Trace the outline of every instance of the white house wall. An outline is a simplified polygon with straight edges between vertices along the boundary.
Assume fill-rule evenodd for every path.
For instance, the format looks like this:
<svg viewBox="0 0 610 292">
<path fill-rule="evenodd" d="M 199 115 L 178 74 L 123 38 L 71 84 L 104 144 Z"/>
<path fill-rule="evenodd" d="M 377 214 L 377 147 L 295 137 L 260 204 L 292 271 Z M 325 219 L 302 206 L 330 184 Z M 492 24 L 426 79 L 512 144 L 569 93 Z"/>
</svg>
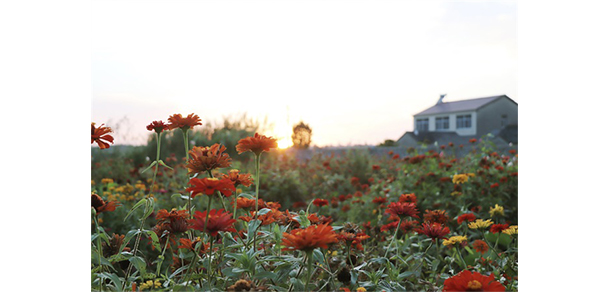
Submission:
<svg viewBox="0 0 610 292">
<path fill-rule="evenodd" d="M 476 134 L 477 126 L 477 113 L 473 111 L 467 112 L 460 112 L 445 114 L 420 116 L 414 117 L 414 124 L 416 129 L 417 121 L 419 119 L 428 118 L 428 123 L 429 127 L 428 131 L 433 132 L 455 132 L 461 136 L 470 136 Z M 466 115 L 471 114 L 471 128 L 467 128 L 459 129 L 456 128 L 457 118 L 458 115 Z M 437 130 L 436 129 L 435 117 L 446 117 L 449 116 L 449 129 Z"/>
</svg>

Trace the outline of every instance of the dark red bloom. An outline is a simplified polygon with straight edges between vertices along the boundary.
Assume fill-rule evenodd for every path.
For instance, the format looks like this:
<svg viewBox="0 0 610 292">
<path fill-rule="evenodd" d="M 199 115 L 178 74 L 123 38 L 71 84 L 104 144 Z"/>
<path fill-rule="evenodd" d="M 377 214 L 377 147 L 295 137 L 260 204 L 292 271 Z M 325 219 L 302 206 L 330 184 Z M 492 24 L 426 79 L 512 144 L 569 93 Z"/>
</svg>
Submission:
<svg viewBox="0 0 610 292">
<path fill-rule="evenodd" d="M 190 227 L 188 221 L 189 215 L 187 210 L 179 210 L 173 209 L 169 212 L 165 209 L 161 209 L 156 213 L 157 224 L 166 226 L 163 229 L 170 231 L 172 233 L 179 233 L 187 231 Z"/>
<path fill-rule="evenodd" d="M 420 234 L 424 234 L 426 235 L 434 240 L 443 239 L 445 239 L 445 236 L 450 233 L 450 229 L 438 223 L 423 223 L 421 227 L 414 230 Z"/>
<path fill-rule="evenodd" d="M 505 291 L 505 287 L 500 283 L 496 281 L 494 275 L 485 276 L 477 272 L 473 272 L 466 270 L 464 270 L 454 276 L 449 278 L 444 281 L 444 286 L 443 291 Z"/>
<path fill-rule="evenodd" d="M 111 143 L 113 144 L 114 139 L 111 135 L 107 134 L 112 132 L 112 129 L 108 127 L 104 127 L 103 124 L 100 127 L 96 128 L 94 123 L 92 121 L 91 126 L 91 141 L 92 145 L 95 141 L 97 143 L 100 149 L 106 149 L 110 147 L 110 144 L 106 143 L 106 141 Z"/>
<path fill-rule="evenodd" d="M 375 203 L 379 204 L 383 204 L 387 202 L 387 198 L 383 197 L 377 197 L 373 199 L 372 202 Z"/>
<path fill-rule="evenodd" d="M 475 240 L 472 245 L 475 250 L 480 253 L 483 254 L 488 251 L 489 247 L 485 241 L 481 240 Z"/>
<path fill-rule="evenodd" d="M 218 191 L 227 197 L 231 196 L 234 191 L 236 190 L 233 182 L 229 179 L 205 178 L 201 179 L 197 178 L 193 178 L 189 180 L 190 187 L 185 190 L 188 192 L 192 192 L 190 197 L 194 197 L 197 195 L 202 193 L 209 196 L 213 195 L 217 191 Z"/>
<path fill-rule="evenodd" d="M 372 168 L 373 171 L 377 171 L 381 169 L 379 165 L 373 165 Z"/>
<path fill-rule="evenodd" d="M 158 134 L 159 134 L 165 130 L 169 130 L 169 125 L 164 123 L 163 121 L 154 121 L 145 128 L 150 131 L 154 131 Z"/>
<path fill-rule="evenodd" d="M 490 231 L 493 233 L 498 233 L 503 231 L 504 230 L 509 228 L 509 224 L 494 224 L 490 227 Z"/>
<path fill-rule="evenodd" d="M 222 177 L 223 179 L 227 178 L 231 180 L 234 183 L 235 187 L 242 185 L 246 187 L 248 187 L 253 183 L 253 179 L 252 179 L 250 174 L 240 174 L 238 169 L 231 169 L 227 175 L 223 174 Z"/>
<path fill-rule="evenodd" d="M 471 143 L 476 143 L 477 141 L 477 139 L 475 138 L 473 138 L 468 141 Z"/>
<path fill-rule="evenodd" d="M 320 207 L 323 206 L 330 204 L 327 202 L 329 201 L 325 199 L 321 199 L 317 198 L 313 200 L 313 205 Z"/>
<path fill-rule="evenodd" d="M 475 215 L 471 213 L 467 213 L 460 215 L 457 219 L 457 223 L 460 224 L 465 221 L 470 222 L 471 222 L 477 219 Z"/>
<path fill-rule="evenodd" d="M 207 225 L 205 224 L 207 215 L 207 211 L 202 212 L 196 211 L 193 215 L 194 219 L 191 219 L 190 223 L 193 224 L 191 228 L 209 233 L 212 236 L 216 236 L 219 231 L 230 232 L 236 232 L 236 229 L 233 228 L 233 223 L 237 221 L 232 218 L 232 214 L 227 212 L 223 209 L 218 210 L 214 209 L 210 211 L 209 218 Z M 204 230 L 204 225 L 206 226 L 206 230 Z"/>
<path fill-rule="evenodd" d="M 419 218 L 418 214 L 419 212 L 416 207 L 415 203 L 397 202 L 393 202 L 388 205 L 388 206 L 385 212 L 394 216 L 396 216 L 400 218 L 412 217 Z"/>
<path fill-rule="evenodd" d="M 95 209 L 97 213 L 115 211 L 116 207 L 120 205 L 118 201 L 113 201 L 107 202 L 103 200 L 100 196 L 92 192 L 91 197 L 91 207 L 95 208 Z"/>
<path fill-rule="evenodd" d="M 399 200 L 399 202 L 406 202 L 417 203 L 417 198 L 415 194 L 413 193 L 409 194 L 404 194 L 400 195 Z"/>
</svg>

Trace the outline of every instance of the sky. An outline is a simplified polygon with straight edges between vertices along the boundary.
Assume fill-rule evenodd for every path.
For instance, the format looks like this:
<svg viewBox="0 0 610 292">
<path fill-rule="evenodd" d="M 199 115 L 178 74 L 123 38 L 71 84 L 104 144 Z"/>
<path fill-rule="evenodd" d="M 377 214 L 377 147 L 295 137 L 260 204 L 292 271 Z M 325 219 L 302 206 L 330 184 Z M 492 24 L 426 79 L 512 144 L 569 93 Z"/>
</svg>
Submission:
<svg viewBox="0 0 610 292">
<path fill-rule="evenodd" d="M 312 144 L 317 146 L 374 145 L 389 139 L 396 140 L 406 132 L 413 130 L 412 115 L 434 105 L 441 94 L 447 94 L 444 102 L 505 94 L 519 103 L 517 92 L 517 1 L 258 1 L 208 1 L 204 2 L 142 1 L 92 1 L 92 80 L 91 119 L 98 124 L 104 123 L 115 130 L 115 144 L 144 144 L 149 133 L 144 127 L 154 120 L 165 120 L 174 113 L 199 115 L 204 122 L 218 123 L 223 117 L 243 114 L 262 120 L 266 117 L 273 125 L 265 134 L 279 138 L 281 144 L 289 143 L 292 126 L 303 120 L 313 129 Z"/>
</svg>

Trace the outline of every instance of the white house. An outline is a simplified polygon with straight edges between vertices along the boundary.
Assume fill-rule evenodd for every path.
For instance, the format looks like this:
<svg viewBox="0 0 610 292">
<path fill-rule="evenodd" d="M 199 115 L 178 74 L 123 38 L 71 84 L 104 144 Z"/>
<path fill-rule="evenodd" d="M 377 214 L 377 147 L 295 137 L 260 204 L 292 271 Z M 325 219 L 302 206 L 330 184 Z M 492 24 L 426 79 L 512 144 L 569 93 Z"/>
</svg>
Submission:
<svg viewBox="0 0 610 292">
<path fill-rule="evenodd" d="M 441 144 L 450 142 L 461 143 L 473 138 L 479 138 L 484 135 L 491 133 L 502 138 L 507 142 L 517 143 L 518 108 L 517 103 L 505 95 L 494 96 L 449 102 L 443 102 L 444 95 L 442 95 L 435 105 L 414 115 L 414 131 L 405 133 L 397 142 L 402 145 L 413 146 L 420 142 L 432 143 L 437 142 Z"/>
</svg>

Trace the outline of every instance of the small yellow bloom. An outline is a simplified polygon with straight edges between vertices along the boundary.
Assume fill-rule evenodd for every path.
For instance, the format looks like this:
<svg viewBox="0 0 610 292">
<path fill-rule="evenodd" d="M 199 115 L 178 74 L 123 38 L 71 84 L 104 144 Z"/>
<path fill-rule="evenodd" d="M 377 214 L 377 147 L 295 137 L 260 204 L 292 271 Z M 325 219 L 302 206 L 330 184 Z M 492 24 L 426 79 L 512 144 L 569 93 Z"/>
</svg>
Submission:
<svg viewBox="0 0 610 292">
<path fill-rule="evenodd" d="M 463 242 L 467 240 L 467 237 L 465 236 L 453 236 L 448 239 L 449 240 L 444 240 L 443 243 L 444 246 L 452 246 Z"/>
<path fill-rule="evenodd" d="M 471 177 L 475 177 L 475 174 L 473 173 L 468 173 L 467 176 Z"/>
<path fill-rule="evenodd" d="M 461 196 L 462 194 L 461 192 L 457 191 L 453 191 L 451 194 L 451 196 L 458 197 L 456 196 Z"/>
<path fill-rule="evenodd" d="M 377 209 L 374 209 L 372 212 L 372 214 L 375 214 L 373 215 L 377 214 Z"/>
<path fill-rule="evenodd" d="M 510 235 L 517 235 L 518 233 L 518 225 L 513 225 L 508 228 L 502 231 L 504 233 Z"/>
<path fill-rule="evenodd" d="M 466 174 L 458 174 L 454 175 L 452 180 L 454 184 L 459 184 L 463 183 L 468 182 L 468 180 L 469 176 Z"/>
<path fill-rule="evenodd" d="M 504 209 L 503 207 L 498 205 L 499 204 L 495 204 L 495 207 L 490 207 L 490 211 L 489 212 L 492 217 L 495 216 L 504 216 Z"/>
<path fill-rule="evenodd" d="M 108 178 L 103 178 L 101 181 L 102 184 L 106 184 L 115 182 L 112 180 L 114 179 Z"/>
<path fill-rule="evenodd" d="M 483 229 L 488 227 L 492 225 L 493 223 L 494 222 L 489 219 L 488 219 L 484 221 L 482 219 L 478 219 L 473 222 L 470 222 L 468 225 L 469 228 L 474 229 Z"/>
<path fill-rule="evenodd" d="M 95 181 L 93 180 L 91 180 L 91 185 L 95 185 Z"/>
<path fill-rule="evenodd" d="M 367 291 L 364 287 L 360 287 L 355 290 L 358 292 L 366 292 Z"/>
</svg>

